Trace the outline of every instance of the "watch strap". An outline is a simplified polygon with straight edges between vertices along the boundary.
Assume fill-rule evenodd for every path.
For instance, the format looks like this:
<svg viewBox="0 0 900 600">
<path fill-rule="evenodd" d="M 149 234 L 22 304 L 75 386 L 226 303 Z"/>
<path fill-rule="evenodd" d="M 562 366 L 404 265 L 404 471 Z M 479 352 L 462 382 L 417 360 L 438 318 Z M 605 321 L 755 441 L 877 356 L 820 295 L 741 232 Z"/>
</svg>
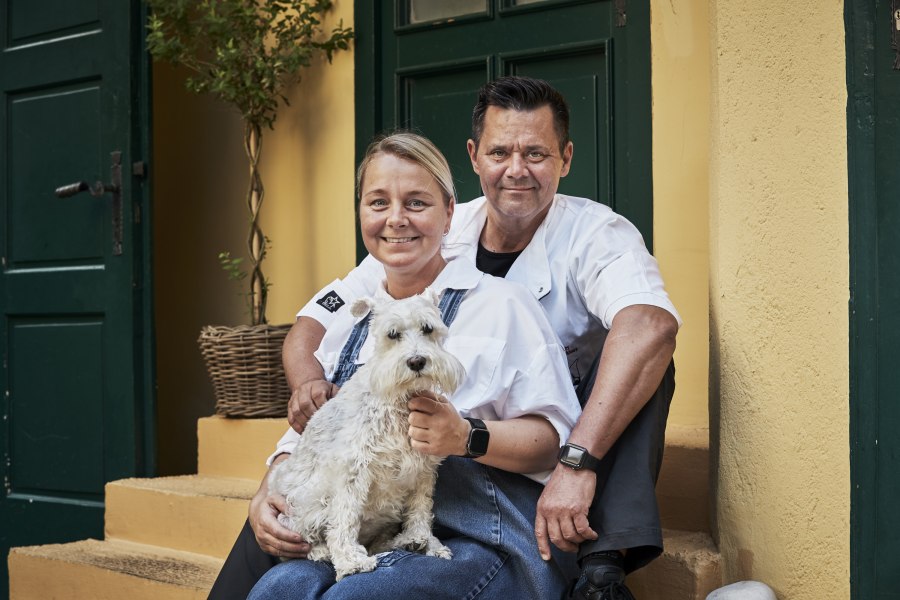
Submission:
<svg viewBox="0 0 900 600">
<path fill-rule="evenodd" d="M 466 453 L 463 457 L 470 458 L 475 458 L 486 455 L 487 449 L 487 443 L 484 443 L 483 448 L 476 448 L 473 443 L 477 436 L 485 436 L 480 438 L 489 440 L 489 432 L 483 420 L 470 417 L 464 417 L 470 423 L 471 427 L 466 444 Z"/>
<path fill-rule="evenodd" d="M 575 444 L 567 443 L 561 447 L 559 455 L 559 460 L 569 467 L 577 470 L 584 469 L 588 469 L 597 472 L 600 467 L 601 461 L 589 453 L 584 447 Z M 570 448 L 578 451 L 582 454 L 581 464 L 578 466 L 574 466 L 561 460 L 567 455 Z"/>
</svg>

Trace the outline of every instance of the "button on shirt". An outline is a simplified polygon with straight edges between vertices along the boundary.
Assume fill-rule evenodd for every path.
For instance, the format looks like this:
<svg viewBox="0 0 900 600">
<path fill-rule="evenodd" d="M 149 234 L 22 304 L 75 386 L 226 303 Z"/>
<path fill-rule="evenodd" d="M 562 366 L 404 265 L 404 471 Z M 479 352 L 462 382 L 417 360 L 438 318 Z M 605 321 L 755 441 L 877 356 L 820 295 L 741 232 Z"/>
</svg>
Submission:
<svg viewBox="0 0 900 600">
<path fill-rule="evenodd" d="M 448 288 L 468 290 L 451 325 L 444 347 L 461 361 L 467 373 L 462 385 L 449 399 L 461 415 L 489 421 L 512 419 L 527 414 L 545 417 L 558 433 L 560 445 L 567 440 L 581 410 L 569 379 L 564 351 L 540 306 L 526 290 L 517 284 L 483 274 L 465 256 L 450 260 L 431 287 L 439 293 Z M 352 329 L 360 318 L 353 317 L 348 309 L 337 310 L 316 353 L 328 379 L 332 376 L 340 353 Z M 276 454 L 291 451 L 299 436 L 291 428 L 279 442 Z M 375 342 L 367 338 L 357 360 L 363 365 L 372 354 Z M 545 484 L 551 472 L 527 474 L 532 479 Z M 375 294 L 387 296 L 381 284 Z"/>
<path fill-rule="evenodd" d="M 666 293 L 656 260 L 648 251 L 638 230 L 626 219 L 605 206 L 587 199 L 557 194 L 546 217 L 506 276 L 506 280 L 522 284 L 540 301 L 553 329 L 562 341 L 567 356 L 572 381 L 577 384 L 592 364 L 618 311 L 633 305 L 653 305 L 670 312 L 681 326 L 681 319 Z M 315 302 L 332 290 L 348 303 L 357 297 L 371 294 L 384 278 L 383 268 L 375 259 L 368 257 L 342 280 L 337 280 L 322 290 L 298 315 L 314 318 L 328 328 L 338 312 L 333 313 Z M 487 219 L 487 200 L 483 197 L 456 207 L 450 233 L 444 239 L 442 254 L 447 258 L 464 255 L 474 262 L 481 232 Z"/>
</svg>

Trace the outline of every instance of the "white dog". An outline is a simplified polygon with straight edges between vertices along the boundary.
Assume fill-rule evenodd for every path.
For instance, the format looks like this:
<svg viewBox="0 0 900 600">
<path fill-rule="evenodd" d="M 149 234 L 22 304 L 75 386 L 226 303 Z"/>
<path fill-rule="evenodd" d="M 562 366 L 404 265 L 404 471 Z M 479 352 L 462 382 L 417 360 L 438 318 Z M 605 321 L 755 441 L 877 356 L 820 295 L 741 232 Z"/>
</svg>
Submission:
<svg viewBox="0 0 900 600">
<path fill-rule="evenodd" d="M 395 301 L 358 300 L 350 307 L 353 316 L 362 316 L 368 310 L 373 311 L 368 334 L 375 344 L 373 357 L 311 418 L 291 456 L 274 468 L 269 481 L 270 489 L 286 497 L 290 512 L 281 521 L 311 544 L 310 560 L 331 560 L 339 580 L 346 575 L 374 570 L 377 559 L 371 555 L 399 547 L 447 559 L 452 553 L 432 533 L 432 498 L 437 468 L 442 459 L 413 450 L 410 445 L 407 402 L 412 392 L 433 391 L 438 397 L 454 392 L 466 374 L 460 362 L 440 346 L 448 331 L 437 308 L 437 295 L 428 288 L 422 295 Z"/>
</svg>

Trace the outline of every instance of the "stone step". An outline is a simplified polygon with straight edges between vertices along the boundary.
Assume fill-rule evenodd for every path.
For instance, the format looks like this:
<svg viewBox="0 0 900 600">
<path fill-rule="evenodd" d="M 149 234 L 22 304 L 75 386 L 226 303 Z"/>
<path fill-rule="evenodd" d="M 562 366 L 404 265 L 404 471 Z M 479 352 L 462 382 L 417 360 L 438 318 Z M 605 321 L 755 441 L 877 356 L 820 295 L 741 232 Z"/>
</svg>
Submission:
<svg viewBox="0 0 900 600">
<path fill-rule="evenodd" d="M 664 550 L 662 555 L 646 567 L 629 576 L 627 582 L 635 597 L 644 600 L 705 600 L 708 594 L 722 585 L 721 564 L 721 557 L 712 539 L 707 533 L 664 530 Z"/>
<path fill-rule="evenodd" d="M 127 479 L 109 483 L 106 487 L 105 535 L 107 540 L 121 540 L 191 552 L 224 559 L 231 547 L 247 516 L 248 504 L 258 485 L 258 480 L 203 476 L 177 476 L 151 479 Z"/>
<path fill-rule="evenodd" d="M 10 578 L 10 600 L 63 600 L 80 599 L 103 600 L 202 600 L 206 598 L 223 561 L 206 556 L 120 541 L 85 540 L 76 543 L 13 548 L 9 556 Z"/>
<path fill-rule="evenodd" d="M 662 527 L 669 529 L 710 533 L 709 476 L 709 438 L 707 429 L 692 429 L 669 425 L 666 434 L 666 444 L 663 462 L 656 488 L 662 523 Z"/>
<path fill-rule="evenodd" d="M 236 419 L 217 416 L 198 418 L 198 474 L 203 475 L 251 479 L 259 482 L 266 470 L 265 460 L 274 451 L 275 445 L 288 428 L 288 422 L 283 418 L 249 419 Z"/>
<path fill-rule="evenodd" d="M 709 467 L 708 430 L 686 428 L 670 425 L 667 431 L 666 447 L 657 490 L 663 527 L 677 530 L 709 532 Z M 288 427 L 285 419 L 234 419 L 215 416 L 198 419 L 198 472 L 202 475 L 251 479 L 258 482 L 265 472 L 265 460 L 274 449 L 275 444 Z"/>
</svg>

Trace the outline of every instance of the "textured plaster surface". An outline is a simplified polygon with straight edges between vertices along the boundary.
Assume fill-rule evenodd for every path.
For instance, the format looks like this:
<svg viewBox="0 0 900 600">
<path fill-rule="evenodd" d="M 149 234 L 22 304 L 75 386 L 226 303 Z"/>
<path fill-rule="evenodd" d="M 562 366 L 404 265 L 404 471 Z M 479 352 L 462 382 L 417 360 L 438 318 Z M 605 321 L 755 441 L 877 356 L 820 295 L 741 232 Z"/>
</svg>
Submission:
<svg viewBox="0 0 900 600">
<path fill-rule="evenodd" d="M 710 191 L 711 414 L 713 454 L 718 460 L 716 518 L 725 582 L 752 579 L 768 583 L 783 600 L 846 599 L 849 595 L 848 254 L 845 57 L 842 1 L 800 0 L 795 2 L 711 3 L 712 57 L 712 130 Z"/>
<path fill-rule="evenodd" d="M 677 338 L 676 363 L 676 393 L 670 412 L 669 423 L 680 427 L 708 428 L 708 266 L 709 244 L 708 214 L 709 144 L 709 44 L 708 12 L 706 4 L 689 0 L 654 0 L 651 5 L 652 115 L 653 120 L 654 252 L 659 261 L 666 287 L 684 322 Z"/>
<path fill-rule="evenodd" d="M 266 178 L 267 200 L 263 218 L 263 229 L 274 242 L 266 271 L 275 284 L 270 293 L 270 323 L 293 323 L 297 311 L 318 289 L 355 267 L 355 232 L 354 83 L 353 50 L 337 52 L 330 65 L 324 57 L 317 58 L 311 67 L 303 71 L 301 83 L 287 94 L 290 105 L 280 109 L 275 131 L 267 132 L 261 168 Z M 353 23 L 353 0 L 336 0 L 322 26 L 323 31 L 331 31 L 341 20 L 345 26 Z"/>
</svg>

